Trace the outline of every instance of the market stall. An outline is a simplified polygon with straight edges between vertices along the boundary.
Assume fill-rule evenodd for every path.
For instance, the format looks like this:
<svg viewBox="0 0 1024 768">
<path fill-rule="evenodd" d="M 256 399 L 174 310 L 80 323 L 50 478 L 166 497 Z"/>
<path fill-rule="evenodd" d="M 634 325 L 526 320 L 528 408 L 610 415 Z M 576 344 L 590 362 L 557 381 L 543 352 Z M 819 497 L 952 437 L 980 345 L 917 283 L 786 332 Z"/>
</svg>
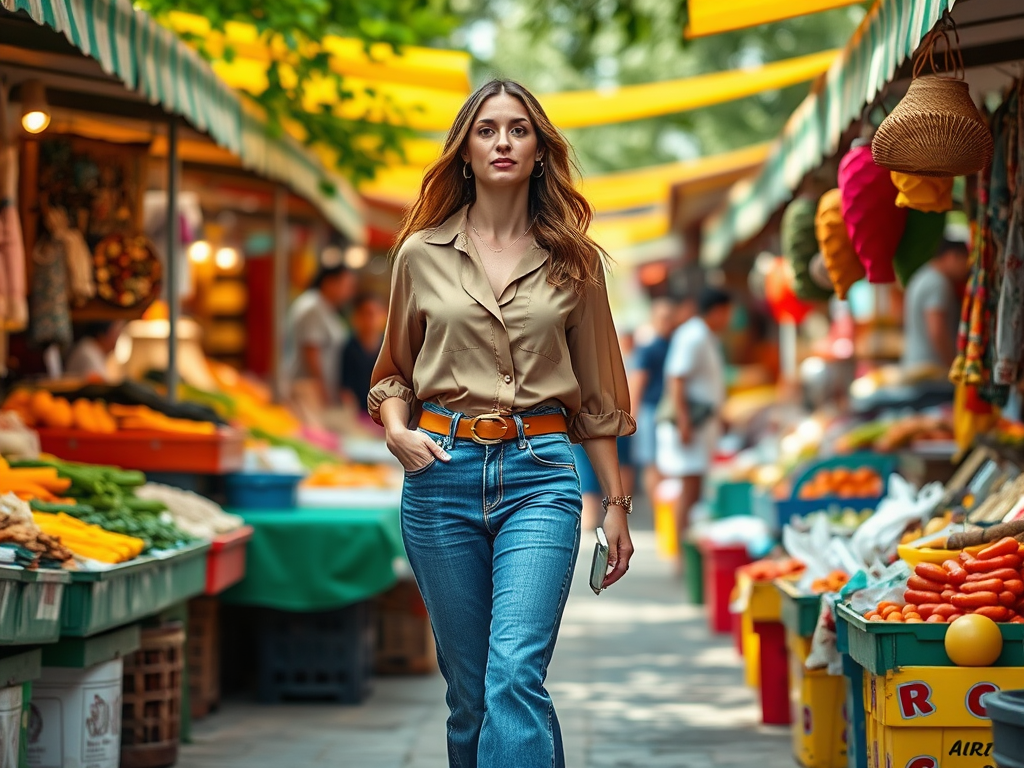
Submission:
<svg viewBox="0 0 1024 768">
<path fill-rule="evenodd" d="M 100 767 L 172 765 L 190 722 L 219 706 L 221 681 L 221 595 L 234 605 L 277 606 L 282 633 L 325 610 L 359 606 L 327 622 L 336 658 L 350 660 L 347 700 L 361 701 L 374 654 L 369 603 L 396 583 L 395 559 L 402 557 L 394 476 L 364 451 L 343 455 L 338 435 L 309 430 L 273 396 L 273 386 L 237 371 L 244 366 L 274 383 L 280 358 L 280 328 L 291 284 L 305 280 L 321 249 L 359 244 L 364 236 L 361 210 L 350 187 L 299 143 L 268 135 L 266 117 L 217 78 L 200 56 L 124 0 L 105 4 L 103 13 L 78 0 L 39 4 L 10 0 L 0 10 L 0 103 L 5 249 L 0 256 L 0 314 L 5 384 L 0 425 L 0 641 L 0 715 L 4 735 L 0 766 L 52 765 L 56 754 Z M 106 369 L 64 378 L 61 361 L 79 330 L 126 322 Z M 254 495 L 264 507 L 276 494 L 281 512 L 247 510 Z M 301 481 L 318 509 L 298 509 Z M 388 617 L 409 616 L 418 609 L 393 602 Z M 24 130 L 6 130 L 19 109 Z M 240 501 L 240 516 L 222 508 Z M 274 658 L 261 665 L 272 676 Z"/>
<path fill-rule="evenodd" d="M 804 378 L 803 402 L 773 408 L 768 438 L 717 468 L 731 482 L 750 482 L 753 514 L 745 524 L 711 519 L 698 528 L 705 556 L 733 549 L 756 561 L 738 568 L 732 602 L 751 683 L 760 687 L 766 723 L 775 719 L 780 681 L 763 669 L 767 651 L 750 640 L 754 623 L 773 625 L 758 638 L 776 654 L 781 632 L 788 659 L 795 759 L 804 766 L 1007 766 L 1012 727 L 993 738 L 992 720 L 1005 691 L 1024 687 L 1018 625 L 1024 622 L 1024 528 L 1021 441 L 1017 248 L 1021 230 L 1020 56 L 1024 15 L 997 2 L 901 3 L 879 0 L 834 66 L 791 120 L 755 183 L 734 190 L 722 218 L 706 230 L 705 263 L 727 264 L 732 254 L 766 249 L 792 296 L 834 322 L 828 335 L 815 340 L 801 328 L 800 352 L 826 366 L 845 353 L 858 368 L 842 398 L 815 403 Z M 918 366 L 900 318 L 904 291 L 934 255 L 951 222 L 966 235 L 971 267 L 952 347 L 951 365 Z M 870 336 L 840 335 L 837 323 L 866 300 L 877 318 Z M 718 572 L 706 595 L 717 596 L 732 583 Z M 955 123 L 973 138 L 962 143 L 947 128 Z M 765 598 L 774 581 L 780 605 Z"/>
</svg>

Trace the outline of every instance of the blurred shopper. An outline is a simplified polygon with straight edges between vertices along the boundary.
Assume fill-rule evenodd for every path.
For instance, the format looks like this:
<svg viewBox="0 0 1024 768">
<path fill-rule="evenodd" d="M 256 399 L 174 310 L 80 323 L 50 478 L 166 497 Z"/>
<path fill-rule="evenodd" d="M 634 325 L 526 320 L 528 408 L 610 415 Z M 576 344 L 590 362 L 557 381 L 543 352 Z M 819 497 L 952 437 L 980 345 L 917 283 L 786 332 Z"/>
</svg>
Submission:
<svg viewBox="0 0 1024 768">
<path fill-rule="evenodd" d="M 387 302 L 377 294 L 368 293 L 358 296 L 354 302 L 351 318 L 352 334 L 343 348 L 339 378 L 341 385 L 341 398 L 344 405 L 358 410 L 367 411 L 367 403 L 374 364 L 380 352 L 387 320 Z"/>
<path fill-rule="evenodd" d="M 650 324 L 655 337 L 647 343 L 637 348 L 634 354 L 634 365 L 630 375 L 630 390 L 632 402 L 632 412 L 637 422 L 637 434 L 632 438 L 633 462 L 636 469 L 642 475 L 643 489 L 648 499 L 653 503 L 655 489 L 662 478 L 656 464 L 656 411 L 664 391 L 664 368 L 673 332 L 684 320 L 689 319 L 684 313 L 684 302 L 672 297 L 659 297 L 653 301 Z"/>
<path fill-rule="evenodd" d="M 729 294 L 719 289 L 704 288 L 697 301 L 696 313 L 674 332 L 665 363 L 665 390 L 659 410 L 657 432 L 658 467 L 663 476 L 681 478 L 682 488 L 676 511 L 677 531 L 681 542 L 685 540 L 692 508 L 701 498 L 703 478 L 709 469 L 720 434 L 720 412 L 726 395 L 725 366 L 719 338 L 730 326 L 732 300 Z"/>
<path fill-rule="evenodd" d="M 287 314 L 283 365 L 285 373 L 284 390 L 305 421 L 318 421 L 325 410 L 337 402 L 342 350 L 349 336 L 349 330 L 341 316 L 341 310 L 353 297 L 356 286 L 355 275 L 343 264 L 321 265 L 310 288 L 295 299 Z"/>
<path fill-rule="evenodd" d="M 106 382 L 110 380 L 109 365 L 110 359 L 124 326 L 122 321 L 96 322 L 85 325 L 80 334 L 80 338 L 69 354 L 65 366 L 65 375 L 69 377 Z"/>
<path fill-rule="evenodd" d="M 472 95 L 462 108 L 398 236 L 387 331 L 369 399 L 370 414 L 386 428 L 388 446 L 406 469 L 402 506 L 403 533 L 409 559 L 430 614 L 451 713 L 447 729 L 449 764 L 461 768 L 563 768 L 564 758 L 558 721 L 544 683 L 579 549 L 581 494 L 569 441 L 583 442 L 604 493 L 612 569 L 603 582 L 608 587 L 625 574 L 632 551 L 627 522 L 632 500 L 622 493 L 615 438 L 633 432 L 626 376 L 607 297 L 601 249 L 586 235 L 591 210 L 574 186 L 570 147 L 533 96 L 515 82 L 493 80 Z"/>
<path fill-rule="evenodd" d="M 946 373 L 955 359 L 961 306 L 958 291 L 968 279 L 970 272 L 969 252 L 966 243 L 944 240 L 936 256 L 913 275 L 907 286 L 904 298 L 904 317 L 905 339 L 901 364 L 905 372 L 935 369 Z"/>
</svg>

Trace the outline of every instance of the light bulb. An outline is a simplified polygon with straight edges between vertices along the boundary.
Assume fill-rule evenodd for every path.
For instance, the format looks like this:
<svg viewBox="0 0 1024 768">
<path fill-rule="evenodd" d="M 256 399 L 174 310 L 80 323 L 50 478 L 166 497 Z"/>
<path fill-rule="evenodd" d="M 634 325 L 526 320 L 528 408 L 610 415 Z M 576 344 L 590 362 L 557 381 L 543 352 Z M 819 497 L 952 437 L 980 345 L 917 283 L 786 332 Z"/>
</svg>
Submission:
<svg viewBox="0 0 1024 768">
<path fill-rule="evenodd" d="M 225 247 L 217 250 L 215 257 L 215 263 L 217 267 L 225 271 L 233 269 L 239 264 L 239 256 L 237 250 L 233 248 Z"/>
<path fill-rule="evenodd" d="M 204 263 L 208 261 L 211 255 L 212 249 L 209 243 L 203 239 L 192 243 L 188 249 L 188 256 L 191 261 L 195 263 Z"/>
<path fill-rule="evenodd" d="M 44 83 L 37 79 L 26 80 L 21 86 L 22 124 L 27 132 L 34 134 L 40 133 L 46 129 L 50 123 L 50 111 L 46 96 L 46 89 Z"/>
<path fill-rule="evenodd" d="M 22 124 L 24 129 L 29 133 L 36 134 L 43 132 L 50 124 L 50 115 L 45 112 L 39 111 L 33 111 L 25 114 L 22 118 Z"/>
</svg>

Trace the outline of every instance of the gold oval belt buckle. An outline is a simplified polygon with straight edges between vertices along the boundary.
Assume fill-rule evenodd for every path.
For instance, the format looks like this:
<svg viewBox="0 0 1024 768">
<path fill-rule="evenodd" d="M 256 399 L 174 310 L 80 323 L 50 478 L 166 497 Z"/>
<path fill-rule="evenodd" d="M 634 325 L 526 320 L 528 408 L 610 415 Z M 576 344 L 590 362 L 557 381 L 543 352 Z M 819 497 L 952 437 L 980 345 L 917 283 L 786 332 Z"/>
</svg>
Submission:
<svg viewBox="0 0 1024 768">
<path fill-rule="evenodd" d="M 501 443 L 508 430 L 508 421 L 499 413 L 489 413 L 475 417 L 470 420 L 470 431 L 474 442 L 484 445 L 496 445 Z M 477 432 L 477 426 L 479 421 L 500 423 L 504 429 L 501 437 L 494 439 L 485 438 L 480 436 Z"/>
</svg>

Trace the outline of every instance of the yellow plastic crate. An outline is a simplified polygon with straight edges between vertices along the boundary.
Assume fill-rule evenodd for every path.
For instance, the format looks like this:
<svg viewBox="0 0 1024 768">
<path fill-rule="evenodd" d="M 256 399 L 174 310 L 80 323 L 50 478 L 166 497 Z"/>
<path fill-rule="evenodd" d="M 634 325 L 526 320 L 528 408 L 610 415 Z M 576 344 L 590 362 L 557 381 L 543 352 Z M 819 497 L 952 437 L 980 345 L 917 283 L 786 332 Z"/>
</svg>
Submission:
<svg viewBox="0 0 1024 768">
<path fill-rule="evenodd" d="M 810 650 L 810 638 L 802 638 L 791 632 L 786 635 L 790 664 L 790 690 L 794 716 L 791 728 L 794 758 L 805 768 L 847 768 L 845 700 L 845 678 L 841 676 L 829 676 L 826 670 L 807 670 L 804 665 Z"/>
<path fill-rule="evenodd" d="M 875 721 L 876 749 L 869 764 L 870 768 L 978 768 L 994 768 L 992 732 L 990 727 L 980 728 L 914 728 L 886 726 Z"/>
<path fill-rule="evenodd" d="M 898 672 L 891 672 L 884 676 L 870 675 L 865 693 L 865 710 L 884 725 L 894 727 L 962 728 L 989 727 L 989 721 L 983 702 L 984 695 L 997 691 L 1024 688 L 1024 669 L 1013 667 L 986 667 L 972 668 L 950 667 L 906 667 Z"/>
<path fill-rule="evenodd" d="M 771 580 L 761 582 L 753 582 L 748 608 L 752 621 L 757 622 L 781 622 L 782 610 L 781 595 Z"/>
<path fill-rule="evenodd" d="M 984 706 L 984 696 L 999 690 L 1016 689 L 1024 686 L 1024 670 L 1017 668 L 906 667 L 898 672 L 891 672 L 884 676 L 866 676 L 865 705 L 867 716 L 869 768 L 989 768 L 993 766 L 991 724 Z"/>
</svg>

